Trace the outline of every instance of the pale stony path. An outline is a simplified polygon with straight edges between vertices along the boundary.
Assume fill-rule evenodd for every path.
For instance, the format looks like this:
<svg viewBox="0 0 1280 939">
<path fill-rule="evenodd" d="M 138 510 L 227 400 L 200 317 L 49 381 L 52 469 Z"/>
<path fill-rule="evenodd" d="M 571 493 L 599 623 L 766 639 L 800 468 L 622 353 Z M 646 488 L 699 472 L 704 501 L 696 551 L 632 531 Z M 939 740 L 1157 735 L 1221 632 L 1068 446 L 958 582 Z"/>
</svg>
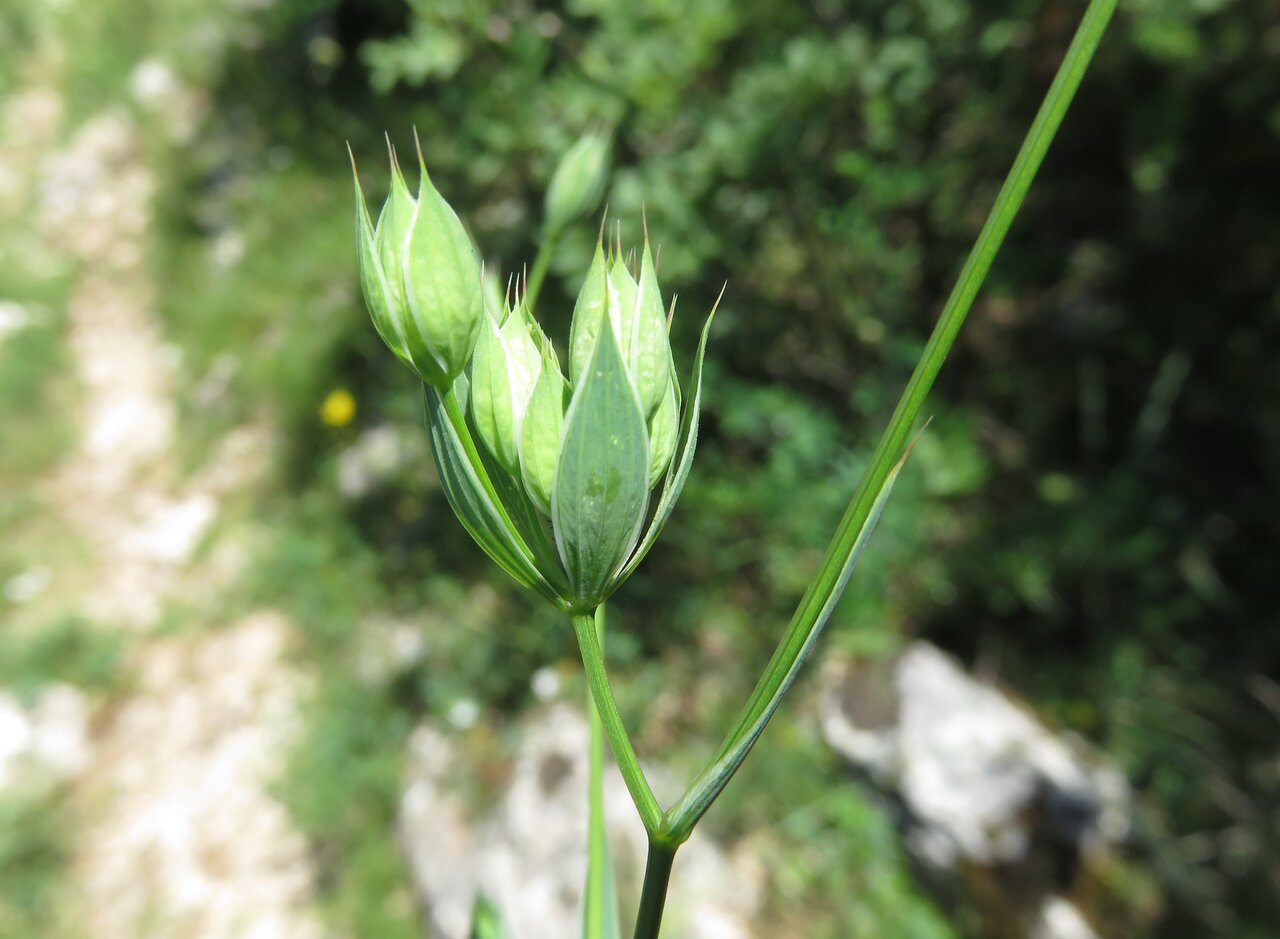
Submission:
<svg viewBox="0 0 1280 939">
<path fill-rule="evenodd" d="M 279 615 L 264 611 L 216 631 L 158 639 L 153 630 L 168 598 L 217 588 L 192 556 L 214 529 L 221 503 L 257 484 L 267 448 L 262 431 L 250 428 L 228 435 L 204 472 L 184 481 L 175 470 L 176 411 L 172 393 L 181 367 L 179 352 L 166 345 L 155 312 L 156 297 L 147 265 L 155 184 L 135 122 L 123 108 L 99 114 L 68 134 L 59 97 L 53 87 L 30 87 L 5 102 L 0 129 L 0 224 L 40 239 L 45 250 L 75 263 L 66 336 L 80 383 L 80 442 L 40 493 L 86 546 L 88 558 L 54 574 L 54 583 L 101 627 L 123 630 L 130 638 L 131 691 L 95 722 L 89 760 L 74 786 L 81 828 L 72 875 L 89 939 L 309 939 L 323 935 L 311 903 L 314 880 L 305 842 L 268 791 L 295 731 L 306 679 L 288 659 L 292 625 Z"/>
<path fill-rule="evenodd" d="M 77 869 L 87 903 L 88 936 L 97 939 L 315 939 L 322 933 L 310 910 L 312 879 L 305 841 L 292 829 L 282 808 L 262 787 L 279 769 L 278 759 L 295 721 L 300 679 L 281 665 L 291 626 L 278 616 L 264 612 L 198 641 L 167 640 L 151 644 L 142 659 L 137 690 L 119 709 L 97 748 L 91 791 L 100 802 L 97 824 L 86 834 Z"/>
</svg>

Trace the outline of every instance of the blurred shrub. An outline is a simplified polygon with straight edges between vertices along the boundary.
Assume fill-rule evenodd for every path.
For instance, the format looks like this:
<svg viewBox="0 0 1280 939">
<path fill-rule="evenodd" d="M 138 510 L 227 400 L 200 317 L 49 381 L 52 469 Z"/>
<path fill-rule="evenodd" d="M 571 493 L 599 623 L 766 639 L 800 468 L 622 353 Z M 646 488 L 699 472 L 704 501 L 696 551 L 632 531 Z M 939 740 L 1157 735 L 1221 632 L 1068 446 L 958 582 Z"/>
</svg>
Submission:
<svg viewBox="0 0 1280 939">
<path fill-rule="evenodd" d="M 64 867 L 70 860 L 71 831 L 62 794 L 56 787 L 34 784 L 17 789 L 10 786 L 0 798 L 0 939 L 26 939 L 36 935 L 59 939 L 74 937 L 72 915 L 73 906 L 59 880 Z"/>
<path fill-rule="evenodd" d="M 77 615 L 66 614 L 37 628 L 0 632 L 0 685 L 25 698 L 31 698 L 48 684 L 67 683 L 89 691 L 108 692 L 117 688 L 122 676 L 125 639 L 116 632 L 97 627 Z"/>
</svg>

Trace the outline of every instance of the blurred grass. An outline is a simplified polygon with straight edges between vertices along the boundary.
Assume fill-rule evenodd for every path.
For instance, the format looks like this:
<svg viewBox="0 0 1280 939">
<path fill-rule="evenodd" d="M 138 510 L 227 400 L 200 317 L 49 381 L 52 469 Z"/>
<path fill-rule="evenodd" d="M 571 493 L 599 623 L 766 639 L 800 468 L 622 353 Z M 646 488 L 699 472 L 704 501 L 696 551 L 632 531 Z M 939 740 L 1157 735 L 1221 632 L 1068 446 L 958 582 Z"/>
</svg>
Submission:
<svg viewBox="0 0 1280 939">
<path fill-rule="evenodd" d="M 118 690 L 122 678 L 123 654 L 127 640 L 118 633 L 93 625 L 79 615 L 67 613 L 37 627 L 0 633 L 0 685 L 8 688 L 21 698 L 30 701 L 42 688 L 55 683 L 69 683 L 87 691 L 103 694 Z"/>
<path fill-rule="evenodd" d="M 52 939 L 69 939 L 81 935 L 76 920 L 76 901 L 60 877 L 69 860 L 74 840 L 75 828 L 67 810 L 63 792 L 56 786 L 33 783 L 18 789 L 8 788 L 0 797 L 0 939 L 31 939 L 36 936 Z"/>
</svg>

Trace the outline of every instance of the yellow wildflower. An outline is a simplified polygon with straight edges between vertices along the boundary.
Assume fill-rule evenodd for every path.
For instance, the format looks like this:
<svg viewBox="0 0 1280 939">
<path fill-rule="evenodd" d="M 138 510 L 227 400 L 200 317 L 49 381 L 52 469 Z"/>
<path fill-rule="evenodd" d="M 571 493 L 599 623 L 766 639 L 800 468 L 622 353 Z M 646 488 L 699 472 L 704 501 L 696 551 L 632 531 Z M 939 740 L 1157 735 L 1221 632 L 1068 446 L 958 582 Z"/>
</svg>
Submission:
<svg viewBox="0 0 1280 939">
<path fill-rule="evenodd" d="M 345 388 L 334 388 L 325 398 L 320 409 L 320 417 L 325 424 L 331 427 L 344 427 L 352 421 L 356 413 L 356 401 L 352 394 Z"/>
</svg>

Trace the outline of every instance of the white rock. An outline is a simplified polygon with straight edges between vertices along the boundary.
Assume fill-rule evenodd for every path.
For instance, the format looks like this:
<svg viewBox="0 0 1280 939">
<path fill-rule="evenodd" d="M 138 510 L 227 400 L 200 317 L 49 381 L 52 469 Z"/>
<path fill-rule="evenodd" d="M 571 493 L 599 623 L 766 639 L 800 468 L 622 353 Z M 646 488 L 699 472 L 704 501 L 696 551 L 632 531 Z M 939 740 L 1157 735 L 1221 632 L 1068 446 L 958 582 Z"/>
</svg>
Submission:
<svg viewBox="0 0 1280 939">
<path fill-rule="evenodd" d="M 1076 844 L 1082 851 L 1124 839 L 1127 833 L 1129 791 L 1121 773 L 1086 756 L 1080 742 L 1057 736 L 996 689 L 969 676 L 955 660 L 925 642 L 910 645 L 893 667 L 889 706 L 880 701 L 873 709 L 857 698 L 858 676 L 846 677 L 822 696 L 823 735 L 833 747 L 899 796 L 914 819 L 907 843 L 927 864 L 948 869 L 961 860 L 983 864 L 1017 861 L 1027 856 L 1032 838 L 1047 828 L 1052 838 Z M 858 710 L 877 710 L 875 720 L 857 715 Z"/>
<path fill-rule="evenodd" d="M 17 776 L 19 761 L 29 752 L 34 734 L 33 720 L 31 716 L 12 695 L 0 693 L 0 792 Z"/>
<path fill-rule="evenodd" d="M 46 589 L 52 578 L 52 570 L 46 566 L 34 566 L 23 571 L 9 579 L 4 585 L 3 592 L 5 599 L 14 605 L 26 603 L 33 599 Z"/>
<path fill-rule="evenodd" d="M 0 342 L 12 333 L 17 332 L 27 327 L 31 321 L 30 311 L 23 305 L 14 301 L 0 301 Z"/>
<path fill-rule="evenodd" d="M 358 640 L 354 657 L 354 668 L 358 677 L 367 684 L 375 686 L 383 685 L 423 662 L 426 654 L 426 645 L 424 637 L 424 622 L 405 620 L 383 614 L 373 614 L 363 619 L 359 627 Z"/>
<path fill-rule="evenodd" d="M 497 903 L 517 939 L 560 939 L 579 934 L 581 897 L 586 867 L 587 726 L 583 715 L 565 703 L 536 711 L 527 718 L 511 771 L 499 801 L 480 818 L 473 815 L 466 796 L 475 769 L 466 765 L 452 739 L 430 725 L 420 726 L 412 736 L 397 828 L 432 934 L 443 939 L 466 939 L 474 896 L 481 890 Z M 763 873 L 753 860 L 735 859 L 697 833 L 679 854 L 664 927 L 668 935 L 731 939 L 749 939 L 749 924 L 761 906 Z M 645 848 L 644 833 L 621 778 L 610 763 L 605 786 L 605 814 L 624 907 L 635 903 Z"/>
<path fill-rule="evenodd" d="M 351 499 L 360 498 L 382 485 L 413 456 L 399 429 L 390 425 L 381 425 L 363 432 L 355 442 L 339 454 L 337 462 L 338 487 L 343 495 Z"/>
<path fill-rule="evenodd" d="M 180 89 L 179 83 L 172 69 L 165 63 L 156 59 L 147 59 L 138 63 L 130 75 L 129 84 L 134 98 L 144 105 L 160 105 L 171 99 Z"/>
<path fill-rule="evenodd" d="M 546 703 L 558 696 L 561 688 L 560 678 L 556 670 L 548 665 L 536 670 L 532 676 L 530 683 L 532 693 L 538 701 Z"/>
<path fill-rule="evenodd" d="M 88 767 L 91 756 L 91 744 L 89 738 L 89 711 L 84 694 L 70 685 L 54 685 L 44 691 L 35 704 L 35 733 L 32 743 L 32 758 L 43 768 L 61 778 L 72 778 Z"/>
<path fill-rule="evenodd" d="M 93 770 L 85 775 L 85 803 L 102 807 L 78 840 L 75 864 L 87 920 L 85 934 L 96 939 L 169 939 L 179 936 L 220 939 L 255 937 L 318 939 L 326 934 L 310 908 L 315 886 L 308 845 L 270 793 L 296 732 L 298 703 L 307 683 L 289 664 L 290 624 L 277 614 L 264 611 L 210 634 L 168 638 L 150 645 L 139 661 L 135 687 L 102 729 Z"/>
<path fill-rule="evenodd" d="M 1051 896 L 1045 902 L 1036 921 L 1029 932 L 1029 939 L 1098 939 L 1097 934 L 1089 924 L 1075 905 L 1058 896 Z"/>
<path fill-rule="evenodd" d="M 33 775 L 60 781 L 73 778 L 87 767 L 92 752 L 88 732 L 89 714 L 84 694 L 69 685 L 55 685 L 43 690 L 29 709 L 12 695 L 0 692 L 0 791 Z"/>
</svg>

